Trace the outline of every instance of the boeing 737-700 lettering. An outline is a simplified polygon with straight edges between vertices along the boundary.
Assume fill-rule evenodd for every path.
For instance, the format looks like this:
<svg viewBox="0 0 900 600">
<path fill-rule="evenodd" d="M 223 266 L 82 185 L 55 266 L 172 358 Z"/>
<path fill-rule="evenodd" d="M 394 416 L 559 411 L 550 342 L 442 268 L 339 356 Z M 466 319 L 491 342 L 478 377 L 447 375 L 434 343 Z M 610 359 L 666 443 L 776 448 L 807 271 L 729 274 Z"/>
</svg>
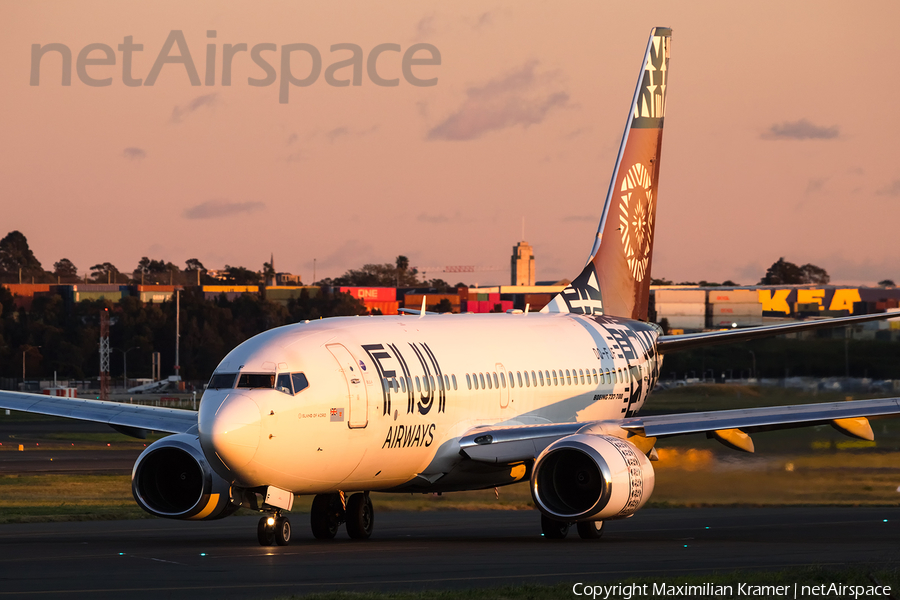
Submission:
<svg viewBox="0 0 900 600">
<path fill-rule="evenodd" d="M 581 538 L 600 538 L 604 521 L 632 516 L 654 492 L 655 441 L 666 436 L 706 434 L 738 450 L 753 451 L 752 432 L 829 423 L 849 435 L 872 439 L 868 418 L 898 415 L 898 398 L 643 417 L 640 411 L 657 382 L 664 355 L 683 349 L 884 318 L 883 314 L 672 336 L 647 320 L 662 138 L 670 60 L 671 30 L 655 28 L 646 46 L 619 153 L 586 267 L 541 313 L 436 315 L 426 314 L 337 318 L 293 324 L 261 333 L 228 352 L 214 372 L 197 412 L 0 391 L 0 407 L 105 423 L 137 437 L 150 430 L 174 434 L 154 442 L 140 455 L 133 469 L 133 494 L 138 504 L 150 514 L 173 519 L 218 519 L 243 506 L 261 512 L 257 538 L 262 545 L 287 544 L 292 536 L 288 513 L 296 495 L 315 495 L 310 520 L 315 538 L 332 539 L 343 522 L 351 538 L 369 538 L 375 518 L 369 492 L 444 492 L 489 488 L 529 480 L 545 537 L 563 538 L 574 523 Z"/>
</svg>

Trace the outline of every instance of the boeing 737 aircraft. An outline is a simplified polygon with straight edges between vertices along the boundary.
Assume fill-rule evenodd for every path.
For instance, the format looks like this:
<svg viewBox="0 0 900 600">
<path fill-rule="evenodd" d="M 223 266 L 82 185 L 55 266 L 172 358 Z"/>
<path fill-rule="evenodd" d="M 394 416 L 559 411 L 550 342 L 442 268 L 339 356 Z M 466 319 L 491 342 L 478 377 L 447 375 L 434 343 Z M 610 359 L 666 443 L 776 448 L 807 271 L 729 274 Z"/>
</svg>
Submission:
<svg viewBox="0 0 900 600">
<path fill-rule="evenodd" d="M 655 442 L 665 436 L 705 434 L 734 448 L 752 452 L 754 431 L 829 424 L 849 435 L 872 440 L 868 418 L 898 415 L 898 398 L 641 417 L 640 410 L 657 382 L 663 356 L 682 349 L 885 318 L 886 314 L 672 336 L 647 321 L 650 276 L 671 37 L 669 28 L 651 31 L 595 240 L 583 272 L 540 313 L 437 315 L 429 314 L 336 318 L 293 324 L 261 333 L 232 350 L 217 366 L 197 412 L 0 391 L 0 407 L 105 423 L 138 438 L 150 430 L 174 434 L 149 445 L 133 468 L 133 495 L 143 510 L 160 517 L 197 520 L 222 518 L 243 506 L 262 513 L 257 532 L 261 545 L 288 544 L 292 535 L 287 515 L 296 495 L 314 495 L 310 522 L 315 538 L 332 539 L 343 522 L 351 538 L 368 539 L 375 523 L 370 491 L 441 492 L 489 488 L 529 480 L 545 537 L 563 538 L 574 523 L 581 538 L 600 538 L 604 521 L 629 517 L 646 503 L 654 488 Z"/>
</svg>

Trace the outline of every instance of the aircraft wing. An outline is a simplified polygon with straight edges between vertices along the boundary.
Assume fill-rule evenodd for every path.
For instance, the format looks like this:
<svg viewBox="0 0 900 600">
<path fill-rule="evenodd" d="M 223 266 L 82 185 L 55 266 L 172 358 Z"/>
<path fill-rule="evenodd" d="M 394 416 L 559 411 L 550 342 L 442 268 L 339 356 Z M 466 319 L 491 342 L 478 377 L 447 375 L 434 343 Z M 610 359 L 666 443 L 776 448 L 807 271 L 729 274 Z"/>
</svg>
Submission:
<svg viewBox="0 0 900 600">
<path fill-rule="evenodd" d="M 0 391 L 0 409 L 7 409 L 109 424 L 118 431 L 137 437 L 142 437 L 141 432 L 153 431 L 169 433 L 186 433 L 197 426 L 197 413 L 193 411 L 83 399 L 57 397 L 17 392 Z"/>
<path fill-rule="evenodd" d="M 879 399 L 713 411 L 633 417 L 619 420 L 574 423 L 476 428 L 460 439 L 460 452 L 472 460 L 493 463 L 507 463 L 534 459 L 550 444 L 560 438 L 577 433 L 603 434 L 626 438 L 629 434 L 649 438 L 657 438 L 699 433 L 716 434 L 733 430 L 749 432 L 832 424 L 846 433 L 861 437 L 860 432 L 868 428 L 865 418 L 900 416 L 900 398 Z"/>
<path fill-rule="evenodd" d="M 823 328 L 833 328 L 858 324 L 872 321 L 898 317 L 898 313 L 878 313 L 865 315 L 821 319 L 756 327 L 744 328 L 676 335 L 664 335 L 659 337 L 657 341 L 657 351 L 662 354 L 704 346 L 744 341 L 764 337 L 768 337 L 801 331 Z"/>
</svg>

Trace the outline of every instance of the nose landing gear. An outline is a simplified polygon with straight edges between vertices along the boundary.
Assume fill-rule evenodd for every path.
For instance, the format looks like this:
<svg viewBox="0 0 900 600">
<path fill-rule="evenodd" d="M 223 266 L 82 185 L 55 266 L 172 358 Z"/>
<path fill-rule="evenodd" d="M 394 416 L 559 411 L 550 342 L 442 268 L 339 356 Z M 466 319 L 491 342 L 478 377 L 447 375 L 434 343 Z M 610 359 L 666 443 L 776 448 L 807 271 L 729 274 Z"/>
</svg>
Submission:
<svg viewBox="0 0 900 600">
<path fill-rule="evenodd" d="M 265 546 L 272 546 L 276 544 L 280 546 L 287 546 L 290 542 L 292 534 L 291 524 L 288 518 L 283 516 L 278 512 L 271 516 L 264 516 L 259 520 L 257 528 L 257 535 L 260 545 Z"/>
</svg>

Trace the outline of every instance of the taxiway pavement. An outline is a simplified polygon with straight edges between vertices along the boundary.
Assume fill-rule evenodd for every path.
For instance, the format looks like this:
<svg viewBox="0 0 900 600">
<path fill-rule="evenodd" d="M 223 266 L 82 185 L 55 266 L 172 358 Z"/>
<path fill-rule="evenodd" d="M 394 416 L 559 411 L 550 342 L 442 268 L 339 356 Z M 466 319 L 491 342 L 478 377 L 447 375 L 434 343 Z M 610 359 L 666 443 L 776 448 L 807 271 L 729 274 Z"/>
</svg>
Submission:
<svg viewBox="0 0 900 600">
<path fill-rule="evenodd" d="M 639 576 L 752 569 L 765 570 L 805 565 L 894 564 L 900 563 L 900 508 L 812 508 L 737 508 L 643 509 L 632 519 L 608 523 L 604 537 L 597 541 L 581 541 L 573 530 L 567 540 L 553 541 L 541 538 L 536 511 L 432 512 L 376 512 L 375 534 L 368 542 L 350 541 L 343 529 L 332 542 L 315 541 L 309 532 L 308 515 L 293 515 L 294 542 L 288 547 L 259 547 L 255 539 L 256 517 L 234 517 L 220 521 L 196 523 L 158 520 L 0 525 L 0 598 L 185 598 L 206 597 L 252 599 L 330 590 L 417 590 L 486 587 L 523 583 L 624 582 Z"/>
</svg>

